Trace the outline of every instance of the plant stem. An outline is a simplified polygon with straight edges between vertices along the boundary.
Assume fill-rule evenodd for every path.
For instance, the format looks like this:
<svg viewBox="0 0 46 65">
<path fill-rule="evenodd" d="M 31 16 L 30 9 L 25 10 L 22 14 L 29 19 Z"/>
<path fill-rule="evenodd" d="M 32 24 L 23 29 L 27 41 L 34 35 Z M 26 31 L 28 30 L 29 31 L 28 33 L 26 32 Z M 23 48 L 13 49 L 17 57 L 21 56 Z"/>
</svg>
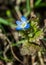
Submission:
<svg viewBox="0 0 46 65">
<path fill-rule="evenodd" d="M 26 5 L 27 11 L 30 11 L 30 0 L 26 0 Z"/>
<path fill-rule="evenodd" d="M 31 57 L 32 61 L 32 65 L 34 65 L 35 59 L 35 55 Z"/>
<path fill-rule="evenodd" d="M 41 52 L 39 50 L 38 55 L 41 65 L 44 65 L 44 62 L 41 55 Z"/>
</svg>

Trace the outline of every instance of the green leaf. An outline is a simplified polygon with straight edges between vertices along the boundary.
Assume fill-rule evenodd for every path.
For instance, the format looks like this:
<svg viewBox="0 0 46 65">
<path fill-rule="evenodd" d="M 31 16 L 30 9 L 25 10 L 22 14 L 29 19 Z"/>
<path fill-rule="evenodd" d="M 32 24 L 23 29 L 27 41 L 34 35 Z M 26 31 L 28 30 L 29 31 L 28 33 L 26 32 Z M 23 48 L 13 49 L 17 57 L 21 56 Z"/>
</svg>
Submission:
<svg viewBox="0 0 46 65">
<path fill-rule="evenodd" d="M 24 43 L 26 40 L 23 40 L 19 41 L 17 43 L 13 43 L 12 46 L 18 46 Z"/>
<path fill-rule="evenodd" d="M 41 5 L 40 4 L 42 0 L 38 0 L 35 2 L 35 6 Z"/>
<path fill-rule="evenodd" d="M 7 10 L 6 13 L 8 17 L 12 17 L 10 10 Z"/>
<path fill-rule="evenodd" d="M 15 29 L 16 25 L 2 18 L 0 18 L 0 24 L 9 25 L 7 26 L 14 27 Z"/>
<path fill-rule="evenodd" d="M 41 4 L 36 6 L 35 4 L 34 7 L 34 8 L 45 7 L 46 7 L 46 3 L 41 3 Z"/>
<path fill-rule="evenodd" d="M 9 22 L 2 18 L 0 18 L 0 24 L 9 25 Z"/>
<path fill-rule="evenodd" d="M 7 62 L 13 61 L 7 58 L 6 59 L 0 56 L 0 60 L 1 59 Z"/>
<path fill-rule="evenodd" d="M 29 37 L 33 37 L 33 33 L 29 33 L 31 34 L 28 34 Z"/>
</svg>

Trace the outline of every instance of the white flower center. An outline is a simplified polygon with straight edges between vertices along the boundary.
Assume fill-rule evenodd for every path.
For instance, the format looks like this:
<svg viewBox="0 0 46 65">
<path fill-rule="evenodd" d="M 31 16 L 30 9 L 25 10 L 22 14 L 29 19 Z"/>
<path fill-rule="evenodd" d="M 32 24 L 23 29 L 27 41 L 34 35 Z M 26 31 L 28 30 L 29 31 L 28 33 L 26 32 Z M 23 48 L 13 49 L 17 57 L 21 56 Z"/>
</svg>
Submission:
<svg viewBox="0 0 46 65">
<path fill-rule="evenodd" d="M 22 28 L 25 28 L 27 24 L 26 22 L 23 22 L 21 25 Z"/>
</svg>

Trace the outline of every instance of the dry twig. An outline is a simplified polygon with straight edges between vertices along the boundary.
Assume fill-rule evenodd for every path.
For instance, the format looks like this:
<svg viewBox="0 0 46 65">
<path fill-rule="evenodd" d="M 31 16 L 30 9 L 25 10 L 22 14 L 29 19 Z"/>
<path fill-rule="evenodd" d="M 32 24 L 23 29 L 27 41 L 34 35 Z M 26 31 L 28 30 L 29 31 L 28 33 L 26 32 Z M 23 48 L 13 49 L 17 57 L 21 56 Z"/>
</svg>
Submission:
<svg viewBox="0 0 46 65">
<path fill-rule="evenodd" d="M 44 65 L 44 63 L 43 59 L 41 55 L 41 52 L 39 50 L 38 55 L 41 65 Z"/>
</svg>

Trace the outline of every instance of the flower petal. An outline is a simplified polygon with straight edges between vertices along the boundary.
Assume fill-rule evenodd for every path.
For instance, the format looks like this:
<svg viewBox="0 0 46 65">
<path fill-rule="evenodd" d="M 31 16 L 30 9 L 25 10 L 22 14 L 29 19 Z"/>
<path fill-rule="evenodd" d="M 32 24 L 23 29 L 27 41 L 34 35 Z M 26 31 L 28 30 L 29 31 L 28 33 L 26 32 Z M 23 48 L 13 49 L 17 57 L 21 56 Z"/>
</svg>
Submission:
<svg viewBox="0 0 46 65">
<path fill-rule="evenodd" d="M 22 28 L 18 26 L 17 25 L 16 30 L 22 30 Z"/>
<path fill-rule="evenodd" d="M 30 26 L 30 24 L 28 23 L 25 28 L 26 29 L 28 29 Z"/>
<path fill-rule="evenodd" d="M 21 25 L 21 21 L 16 21 L 17 26 L 18 25 Z"/>
<path fill-rule="evenodd" d="M 22 22 L 26 22 L 27 20 L 28 19 L 24 16 L 22 16 L 21 19 Z"/>
</svg>

